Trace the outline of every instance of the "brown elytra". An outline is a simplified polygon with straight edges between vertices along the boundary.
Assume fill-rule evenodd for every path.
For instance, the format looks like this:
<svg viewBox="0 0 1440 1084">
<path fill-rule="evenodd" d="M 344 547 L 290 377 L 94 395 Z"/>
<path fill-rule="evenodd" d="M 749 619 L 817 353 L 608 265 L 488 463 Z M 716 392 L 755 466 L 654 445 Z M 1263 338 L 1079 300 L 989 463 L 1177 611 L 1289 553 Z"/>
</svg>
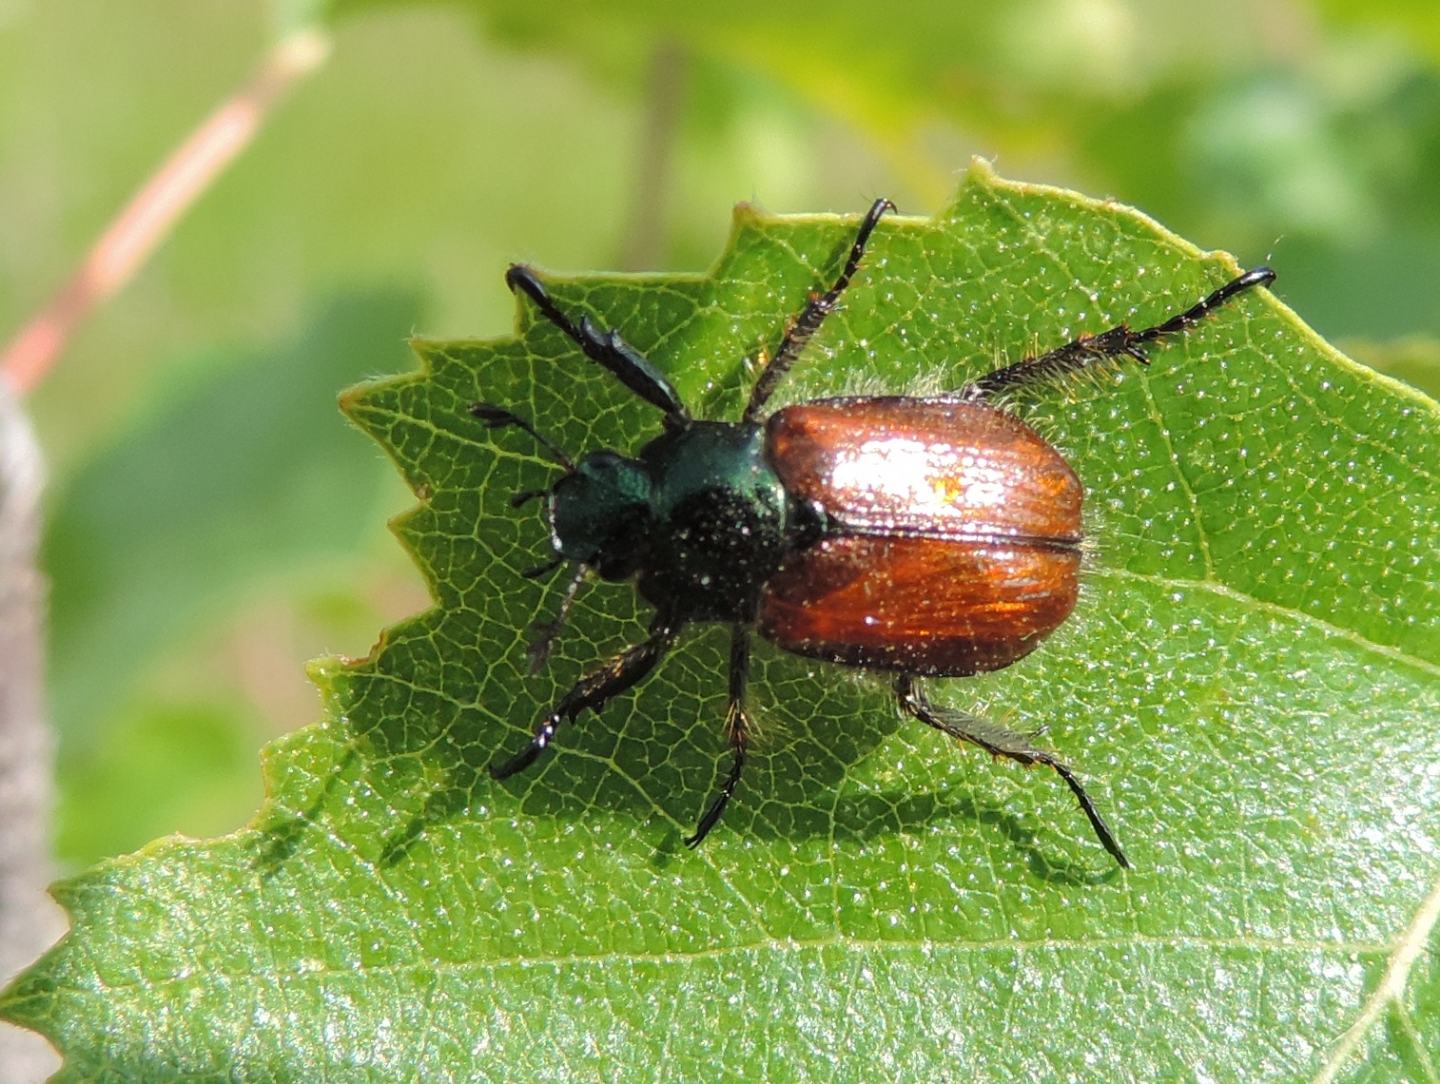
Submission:
<svg viewBox="0 0 1440 1084">
<path fill-rule="evenodd" d="M 1069 615 L 1078 595 L 1083 486 L 1060 454 L 1021 420 L 983 403 L 954 400 L 879 397 L 824 399 L 780 410 L 768 421 L 766 449 L 789 495 L 823 510 L 827 534 L 818 544 L 794 554 L 762 591 L 758 624 L 762 635 L 788 651 L 848 664 L 931 675 L 960 676 L 1001 668 L 1030 652 Z"/>
</svg>

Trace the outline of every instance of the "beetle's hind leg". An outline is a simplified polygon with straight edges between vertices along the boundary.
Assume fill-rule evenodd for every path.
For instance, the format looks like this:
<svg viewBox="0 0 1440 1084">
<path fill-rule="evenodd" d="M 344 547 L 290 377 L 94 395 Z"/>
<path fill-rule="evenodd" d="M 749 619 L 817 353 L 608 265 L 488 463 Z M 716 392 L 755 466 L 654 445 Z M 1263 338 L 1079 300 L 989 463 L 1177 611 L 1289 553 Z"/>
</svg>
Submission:
<svg viewBox="0 0 1440 1084">
<path fill-rule="evenodd" d="M 733 755 L 732 765 L 721 785 L 719 792 L 700 820 L 695 833 L 685 840 L 687 847 L 696 848 L 718 822 L 736 789 L 746 761 L 750 723 L 744 704 L 748 677 L 750 644 L 748 627 L 736 624 L 732 628 L 729 673 L 729 702 L 727 714 L 727 732 Z"/>
<path fill-rule="evenodd" d="M 584 709 L 599 711 L 614 697 L 633 687 L 649 674 L 674 642 L 679 630 L 679 623 L 664 617 L 657 617 L 646 640 L 629 648 L 598 669 L 581 678 L 540 721 L 527 748 L 501 765 L 492 765 L 490 773 L 496 780 L 502 780 L 530 766 L 549 745 L 562 722 L 572 722 Z"/>
<path fill-rule="evenodd" d="M 901 675 L 896 679 L 895 692 L 901 708 L 908 714 L 954 738 L 976 745 L 995 756 L 1003 756 L 1025 765 L 1042 764 L 1053 769 L 1074 794 L 1100 842 L 1122 867 L 1129 868 L 1129 863 L 1109 827 L 1072 770 L 1052 753 L 1034 746 L 1027 736 L 1007 729 L 989 721 L 955 710 L 934 707 L 911 675 Z"/>
<path fill-rule="evenodd" d="M 1217 289 L 1189 308 L 1154 326 L 1137 331 L 1121 324 L 1094 336 L 1084 336 L 1043 354 L 995 370 L 961 389 L 957 394 L 961 399 L 980 400 L 1033 383 L 1068 375 L 1111 360 L 1127 356 L 1143 364 L 1149 364 L 1144 347 L 1167 336 L 1184 332 L 1238 295 L 1258 285 L 1269 285 L 1277 277 L 1269 267 L 1259 267 L 1245 273 Z"/>
</svg>

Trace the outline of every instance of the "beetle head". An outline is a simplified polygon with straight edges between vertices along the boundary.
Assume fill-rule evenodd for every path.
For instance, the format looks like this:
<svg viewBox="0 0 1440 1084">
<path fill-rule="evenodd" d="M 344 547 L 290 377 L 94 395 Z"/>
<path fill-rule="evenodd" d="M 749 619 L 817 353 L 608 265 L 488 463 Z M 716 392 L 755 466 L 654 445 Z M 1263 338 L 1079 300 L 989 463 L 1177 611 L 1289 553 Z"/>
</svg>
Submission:
<svg viewBox="0 0 1440 1084">
<path fill-rule="evenodd" d="M 651 477 L 642 463 L 605 449 L 587 454 L 549 490 L 549 515 L 553 547 L 560 557 L 594 569 L 604 580 L 625 580 L 639 568 L 653 530 Z"/>
</svg>

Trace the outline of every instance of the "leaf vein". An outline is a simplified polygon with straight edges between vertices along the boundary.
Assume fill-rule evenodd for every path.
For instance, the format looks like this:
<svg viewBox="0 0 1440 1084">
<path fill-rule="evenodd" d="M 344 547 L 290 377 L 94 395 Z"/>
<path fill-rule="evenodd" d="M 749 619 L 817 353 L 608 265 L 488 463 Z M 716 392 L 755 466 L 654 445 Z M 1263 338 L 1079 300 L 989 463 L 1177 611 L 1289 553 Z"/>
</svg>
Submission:
<svg viewBox="0 0 1440 1084">
<path fill-rule="evenodd" d="M 1440 882 L 1438 880 L 1416 913 L 1415 918 L 1395 944 L 1385 971 L 1374 992 L 1366 1000 L 1356 1021 L 1341 1037 L 1314 1079 L 1312 1084 L 1330 1084 L 1356 1051 L 1362 1040 L 1391 1003 L 1399 1005 L 1411 970 L 1423 952 L 1428 938 L 1440 920 Z"/>
</svg>

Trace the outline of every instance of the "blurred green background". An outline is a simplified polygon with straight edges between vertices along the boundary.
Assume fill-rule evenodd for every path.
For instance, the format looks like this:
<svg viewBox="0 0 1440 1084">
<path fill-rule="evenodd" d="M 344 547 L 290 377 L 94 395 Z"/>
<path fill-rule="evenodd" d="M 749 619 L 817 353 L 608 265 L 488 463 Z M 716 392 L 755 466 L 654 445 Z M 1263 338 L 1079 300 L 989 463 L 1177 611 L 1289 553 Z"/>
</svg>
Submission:
<svg viewBox="0 0 1440 1084">
<path fill-rule="evenodd" d="M 1278 293 L 1341 348 L 1435 394 L 1440 385 L 1440 9 L 1430 0 L 1178 4 L 1083 0 L 1021 0 L 1008 4 L 730 3 L 695 11 L 658 3 L 243 3 L 238 0 L 0 0 L 0 338 L 13 334 L 59 285 L 131 192 L 212 107 L 245 80 L 280 35 L 313 18 L 333 38 L 332 56 L 275 110 L 249 151 L 209 190 L 133 282 L 86 323 L 29 403 L 50 466 L 46 568 L 53 578 L 49 686 L 59 745 L 58 852 L 71 868 L 173 831 L 210 835 L 242 824 L 261 799 L 256 750 L 268 737 L 316 719 L 321 708 L 301 669 L 316 654 L 364 654 L 380 627 L 427 604 L 419 579 L 382 524 L 411 500 L 374 447 L 342 423 L 334 393 L 363 377 L 409 369 L 408 334 L 500 336 L 513 318 L 502 269 L 517 258 L 559 269 L 704 269 L 719 253 L 736 199 L 779 211 L 858 211 L 882 193 L 913 214 L 937 210 L 974 153 L 1011 178 L 1061 184 L 1138 206 L 1190 240 L 1281 271 Z"/>
</svg>

